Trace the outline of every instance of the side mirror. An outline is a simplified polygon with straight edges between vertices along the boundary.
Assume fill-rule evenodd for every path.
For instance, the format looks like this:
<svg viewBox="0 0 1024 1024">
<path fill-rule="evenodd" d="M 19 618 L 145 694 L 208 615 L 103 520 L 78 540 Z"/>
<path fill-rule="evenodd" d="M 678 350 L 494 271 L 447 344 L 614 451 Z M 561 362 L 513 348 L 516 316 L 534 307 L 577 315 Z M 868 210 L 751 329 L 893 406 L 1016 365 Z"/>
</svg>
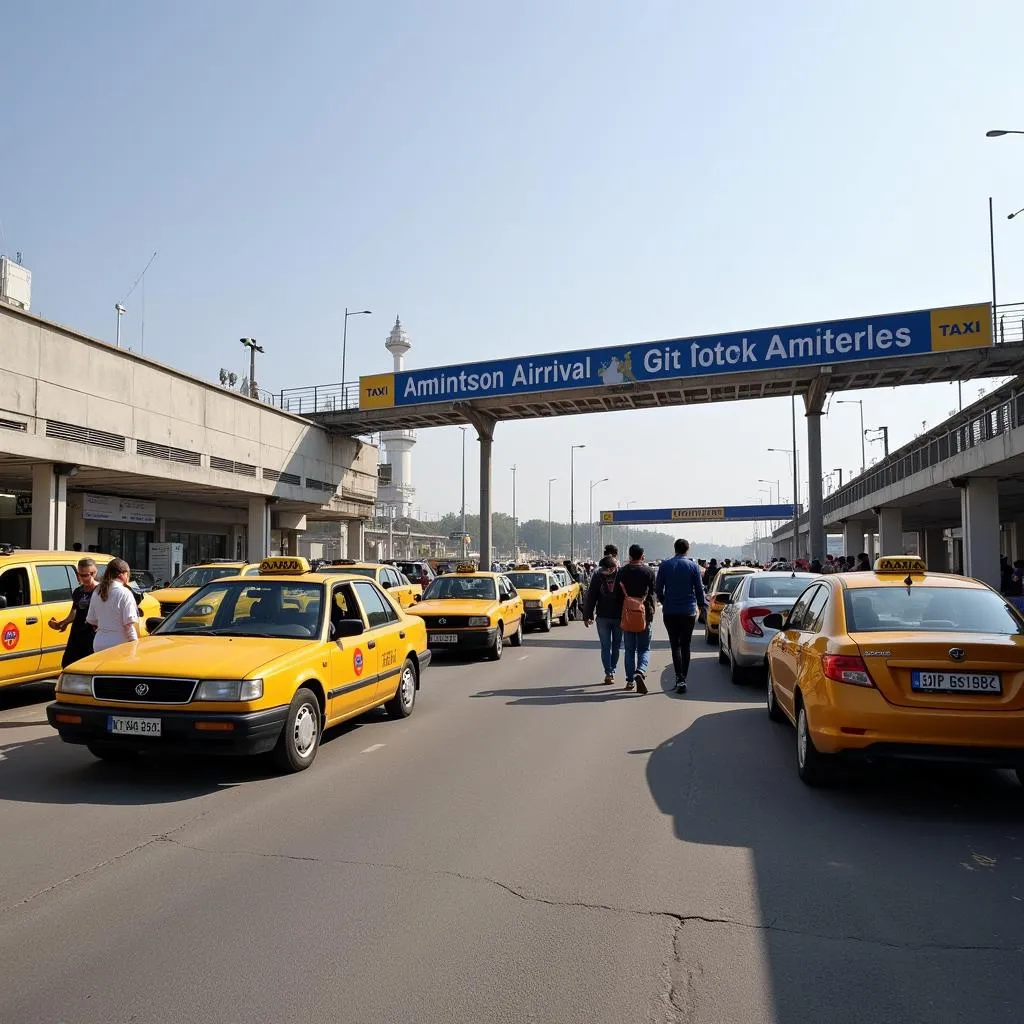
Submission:
<svg viewBox="0 0 1024 1024">
<path fill-rule="evenodd" d="M 414 600 L 415 602 L 419 602 L 423 600 L 422 594 L 415 594 L 414 596 Z"/>
<path fill-rule="evenodd" d="M 332 623 L 334 630 L 334 639 L 340 639 L 348 637 L 355 637 L 363 634 L 364 630 L 364 626 L 361 620 L 351 619 L 342 619 L 336 623 Z"/>
<path fill-rule="evenodd" d="M 0 609 L 4 609 L 8 606 L 8 602 L 6 596 L 0 595 Z"/>
<path fill-rule="evenodd" d="M 786 617 L 783 613 L 777 612 L 764 617 L 762 620 L 762 625 L 768 628 L 776 630 L 781 630 L 785 623 Z"/>
<path fill-rule="evenodd" d="M 550 588 L 550 592 L 554 593 L 558 591 L 559 587 L 557 584 L 551 584 Z"/>
<path fill-rule="evenodd" d="M 386 590 L 390 589 L 392 587 L 392 583 L 389 581 L 384 581 L 382 584 L 382 588 Z"/>
<path fill-rule="evenodd" d="M 161 617 L 148 617 L 145 622 L 147 633 L 152 633 L 163 623 L 164 619 Z"/>
<path fill-rule="evenodd" d="M 727 605 L 732 603 L 732 596 L 727 594 L 723 594 L 717 598 L 718 602 L 723 605 Z"/>
</svg>

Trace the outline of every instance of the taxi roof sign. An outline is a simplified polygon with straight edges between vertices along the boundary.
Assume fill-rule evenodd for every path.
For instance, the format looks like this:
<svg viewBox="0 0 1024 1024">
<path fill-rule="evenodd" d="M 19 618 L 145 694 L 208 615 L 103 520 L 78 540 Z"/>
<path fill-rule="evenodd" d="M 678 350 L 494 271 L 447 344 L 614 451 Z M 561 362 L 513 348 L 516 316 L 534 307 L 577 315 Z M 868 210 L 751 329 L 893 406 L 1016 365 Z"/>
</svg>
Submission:
<svg viewBox="0 0 1024 1024">
<path fill-rule="evenodd" d="M 473 563 L 461 563 L 456 566 L 456 573 L 475 573 L 477 570 L 477 565 Z"/>
<path fill-rule="evenodd" d="M 884 556 L 877 559 L 874 565 L 874 571 L 878 573 L 923 573 L 927 571 L 926 561 L 918 556 Z"/>
<path fill-rule="evenodd" d="M 259 575 L 263 576 L 278 575 L 289 575 L 302 574 L 310 572 L 309 562 L 303 557 L 286 557 L 276 556 L 266 558 L 261 561 L 259 567 Z"/>
</svg>

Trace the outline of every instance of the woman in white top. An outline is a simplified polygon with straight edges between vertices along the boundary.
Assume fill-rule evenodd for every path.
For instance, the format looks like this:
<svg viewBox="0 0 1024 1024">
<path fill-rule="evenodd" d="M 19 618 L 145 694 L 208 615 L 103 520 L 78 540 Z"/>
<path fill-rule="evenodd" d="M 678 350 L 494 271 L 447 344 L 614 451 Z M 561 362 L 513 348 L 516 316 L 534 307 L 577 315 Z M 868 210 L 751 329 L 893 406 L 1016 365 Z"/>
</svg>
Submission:
<svg viewBox="0 0 1024 1024">
<path fill-rule="evenodd" d="M 97 629 L 92 650 L 98 652 L 139 638 L 139 615 L 134 593 L 127 587 L 130 577 L 130 566 L 121 558 L 114 558 L 107 564 L 103 577 L 90 603 L 86 621 Z"/>
</svg>

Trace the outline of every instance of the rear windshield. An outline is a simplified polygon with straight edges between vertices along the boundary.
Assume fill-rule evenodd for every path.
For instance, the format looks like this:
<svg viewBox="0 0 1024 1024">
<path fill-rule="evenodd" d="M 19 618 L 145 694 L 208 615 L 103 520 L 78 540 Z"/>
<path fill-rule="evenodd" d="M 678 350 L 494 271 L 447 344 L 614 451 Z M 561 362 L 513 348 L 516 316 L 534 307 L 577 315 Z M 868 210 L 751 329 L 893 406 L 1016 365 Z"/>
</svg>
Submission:
<svg viewBox="0 0 1024 1024">
<path fill-rule="evenodd" d="M 988 590 L 958 587 L 932 587 L 915 585 L 910 587 L 855 588 L 845 591 L 844 600 L 848 631 L 853 632 L 867 632 L 907 630 L 944 632 L 949 631 L 1010 634 L 1023 633 L 1024 628 L 1002 598 Z"/>
<path fill-rule="evenodd" d="M 546 575 L 542 573 L 518 572 L 508 573 L 508 577 L 517 589 L 527 589 L 546 590 L 548 586 Z"/>
<path fill-rule="evenodd" d="M 740 573 L 732 573 L 721 578 L 718 582 L 714 593 L 721 593 L 732 594 L 736 589 L 746 574 Z"/>
<path fill-rule="evenodd" d="M 808 577 L 758 577 L 750 580 L 748 591 L 750 597 L 764 600 L 771 599 L 795 599 L 805 589 L 809 582 Z"/>
</svg>

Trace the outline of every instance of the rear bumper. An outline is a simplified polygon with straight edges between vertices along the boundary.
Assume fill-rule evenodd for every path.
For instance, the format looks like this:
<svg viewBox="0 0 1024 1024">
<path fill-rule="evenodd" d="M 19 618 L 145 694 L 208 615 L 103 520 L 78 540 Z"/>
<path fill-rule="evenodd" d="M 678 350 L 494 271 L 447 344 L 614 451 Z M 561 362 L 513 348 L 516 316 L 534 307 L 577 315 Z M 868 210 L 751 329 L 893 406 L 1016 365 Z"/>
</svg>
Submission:
<svg viewBox="0 0 1024 1024">
<path fill-rule="evenodd" d="M 453 643 L 447 642 L 438 642 L 433 639 L 432 634 L 444 630 L 428 631 L 428 649 L 435 652 L 454 651 L 476 651 L 485 650 L 493 646 L 497 632 L 497 627 L 486 629 L 466 629 L 450 631 L 457 636 L 457 641 Z"/>
<path fill-rule="evenodd" d="M 738 665 L 751 668 L 764 666 L 768 645 L 775 634 L 773 630 L 762 637 L 750 636 L 741 630 L 736 635 L 730 634 L 734 660 Z"/>
<path fill-rule="evenodd" d="M 432 653 L 429 649 L 418 653 L 417 657 L 420 676 L 423 672 L 430 665 L 432 658 Z"/>
<path fill-rule="evenodd" d="M 233 714 L 154 710 L 147 712 L 134 707 L 130 710 L 121 708 L 87 706 L 57 701 L 46 708 L 49 723 L 57 730 L 62 740 L 74 744 L 104 743 L 126 749 L 151 752 L 250 755 L 268 752 L 274 748 L 284 726 L 288 711 L 286 706 L 256 712 Z M 107 721 L 113 714 L 119 717 L 161 719 L 161 736 L 152 738 L 118 735 L 111 735 Z M 231 731 L 204 731 L 196 726 L 200 723 L 231 724 Z M 58 721 L 57 715 L 79 717 L 79 723 Z"/>
</svg>

